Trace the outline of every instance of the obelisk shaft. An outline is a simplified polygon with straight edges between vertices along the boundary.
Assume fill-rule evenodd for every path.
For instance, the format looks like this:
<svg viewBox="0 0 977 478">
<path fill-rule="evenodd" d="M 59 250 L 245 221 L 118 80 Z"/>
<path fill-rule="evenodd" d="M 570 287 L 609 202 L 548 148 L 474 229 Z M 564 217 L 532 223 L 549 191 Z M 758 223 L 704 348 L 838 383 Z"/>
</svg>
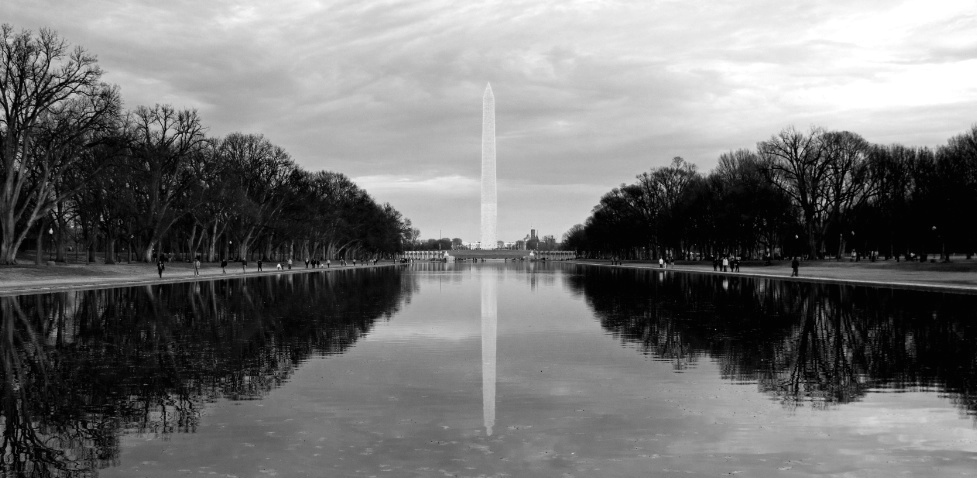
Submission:
<svg viewBox="0 0 977 478">
<path fill-rule="evenodd" d="M 495 123 L 495 99 L 490 84 L 488 84 L 483 96 L 482 160 L 481 167 L 481 236 L 480 241 L 482 249 L 495 249 L 497 245 L 497 199 L 496 176 L 496 146 Z"/>
</svg>

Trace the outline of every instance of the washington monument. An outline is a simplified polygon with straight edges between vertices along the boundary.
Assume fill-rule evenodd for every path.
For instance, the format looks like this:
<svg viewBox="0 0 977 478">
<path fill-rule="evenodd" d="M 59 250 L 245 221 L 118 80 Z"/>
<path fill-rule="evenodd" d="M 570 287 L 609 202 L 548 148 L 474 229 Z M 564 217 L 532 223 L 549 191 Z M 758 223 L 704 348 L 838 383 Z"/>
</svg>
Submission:
<svg viewBox="0 0 977 478">
<path fill-rule="evenodd" d="M 487 84 L 483 97 L 482 159 L 481 168 L 481 229 L 480 248 L 485 249 L 495 249 L 497 245 L 497 198 L 496 175 L 496 146 L 495 123 L 495 102 L 491 85 Z"/>
</svg>

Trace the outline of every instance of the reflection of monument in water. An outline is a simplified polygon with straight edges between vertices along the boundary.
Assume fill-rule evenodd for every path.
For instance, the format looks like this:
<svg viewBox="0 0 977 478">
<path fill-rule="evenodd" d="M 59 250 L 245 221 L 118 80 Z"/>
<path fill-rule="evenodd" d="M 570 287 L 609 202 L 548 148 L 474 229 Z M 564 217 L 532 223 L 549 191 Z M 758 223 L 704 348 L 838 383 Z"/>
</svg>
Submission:
<svg viewBox="0 0 977 478">
<path fill-rule="evenodd" d="M 485 249 L 495 249 L 497 245 L 497 198 L 496 175 L 496 147 L 495 124 L 495 104 L 494 95 L 489 83 L 483 96 L 482 160 L 481 165 L 481 227 L 480 248 Z"/>
<path fill-rule="evenodd" d="M 491 436 L 495 422 L 496 394 L 496 348 L 497 326 L 497 285 L 496 270 L 485 267 L 482 271 L 481 296 L 481 338 L 482 368 L 483 416 L 487 436 Z"/>
</svg>

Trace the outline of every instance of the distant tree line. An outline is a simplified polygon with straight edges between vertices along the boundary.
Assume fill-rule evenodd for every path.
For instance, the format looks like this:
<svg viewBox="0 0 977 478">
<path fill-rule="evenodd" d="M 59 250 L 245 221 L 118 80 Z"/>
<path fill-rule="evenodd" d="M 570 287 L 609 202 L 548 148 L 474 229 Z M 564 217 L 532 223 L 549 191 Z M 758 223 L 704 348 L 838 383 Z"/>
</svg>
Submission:
<svg viewBox="0 0 977 478">
<path fill-rule="evenodd" d="M 977 248 L 977 222 L 972 217 L 977 208 L 977 123 L 970 130 L 949 139 L 947 143 L 936 148 L 870 144 L 856 133 L 812 128 L 806 133 L 789 126 L 752 150 L 742 149 L 722 154 L 715 169 L 705 176 L 682 158 L 639 175 L 633 184 L 623 184 L 604 195 L 584 224 L 575 225 L 563 236 L 564 248 L 591 255 L 650 258 L 667 257 L 683 258 L 731 255 L 757 258 L 768 256 L 841 257 L 855 253 L 859 256 L 925 258 L 934 254 L 947 261 L 952 253 L 963 253 L 970 259 Z"/>
<path fill-rule="evenodd" d="M 96 251 L 104 251 L 105 262 L 114 263 L 121 248 L 147 262 L 156 254 L 175 253 L 186 259 L 196 255 L 210 261 L 226 258 L 302 259 L 347 256 L 372 256 L 399 251 L 409 223 L 390 204 L 379 204 L 343 174 L 325 171 L 309 172 L 297 166 L 286 151 L 258 134 L 234 133 L 222 138 L 209 138 L 196 110 L 159 105 L 124 111 L 118 88 L 102 82 L 96 58 L 79 47 L 72 48 L 51 30 L 17 32 L 5 23 L 0 31 L 0 264 L 13 264 L 24 243 L 34 239 L 39 263 L 43 246 L 51 243 L 57 260 L 64 261 L 69 244 L 80 246 L 93 261 Z"/>
</svg>

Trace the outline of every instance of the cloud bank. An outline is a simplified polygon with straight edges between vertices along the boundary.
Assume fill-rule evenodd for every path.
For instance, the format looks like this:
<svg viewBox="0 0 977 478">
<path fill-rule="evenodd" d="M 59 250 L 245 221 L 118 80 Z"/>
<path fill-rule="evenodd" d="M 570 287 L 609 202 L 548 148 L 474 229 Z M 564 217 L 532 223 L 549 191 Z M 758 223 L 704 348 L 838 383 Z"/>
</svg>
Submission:
<svg viewBox="0 0 977 478">
<path fill-rule="evenodd" d="M 261 133 L 285 148 L 308 170 L 325 169 L 347 173 L 379 200 L 391 203 L 431 238 L 440 228 L 446 236 L 474 239 L 478 233 L 478 175 L 480 171 L 481 93 L 491 81 L 497 104 L 500 239 L 521 239 L 531 227 L 557 236 L 585 219 L 603 192 L 679 155 L 708 171 L 722 151 L 756 145 L 789 124 L 855 131 L 873 142 L 935 146 L 977 122 L 977 12 L 970 1 L 845 2 L 840 0 L 798 4 L 780 2 L 576 1 L 455 2 L 426 0 L 353 2 L 269 1 L 78 2 L 7 0 L 0 7 L 0 18 L 22 29 L 54 28 L 67 40 L 98 55 L 106 81 L 120 85 L 128 107 L 159 102 L 198 109 L 213 136 L 237 131 Z"/>
</svg>

